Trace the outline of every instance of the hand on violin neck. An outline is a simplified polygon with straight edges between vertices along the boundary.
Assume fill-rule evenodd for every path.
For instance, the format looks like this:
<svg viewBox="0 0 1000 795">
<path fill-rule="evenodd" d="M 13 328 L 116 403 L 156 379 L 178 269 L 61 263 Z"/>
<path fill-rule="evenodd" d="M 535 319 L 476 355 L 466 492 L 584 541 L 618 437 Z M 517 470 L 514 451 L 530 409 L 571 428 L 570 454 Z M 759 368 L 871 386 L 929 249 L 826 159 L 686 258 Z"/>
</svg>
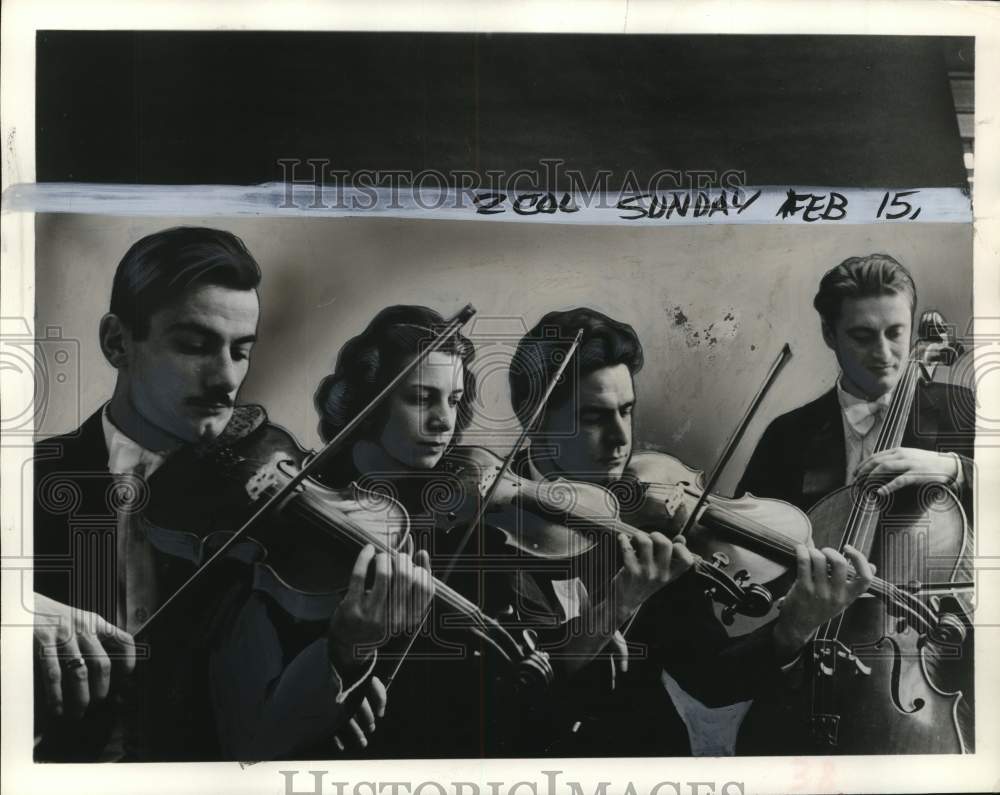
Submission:
<svg viewBox="0 0 1000 795">
<path fill-rule="evenodd" d="M 391 554 L 377 551 L 372 545 L 366 545 L 358 555 L 346 593 L 330 620 L 328 635 L 331 661 L 342 675 L 353 672 L 371 657 L 372 650 L 399 634 L 412 631 L 417 628 L 427 612 L 434 590 L 429 568 L 429 557 L 425 551 L 419 551 L 412 558 L 406 553 Z"/>
<path fill-rule="evenodd" d="M 780 616 L 774 627 L 774 635 L 777 653 L 781 659 L 788 659 L 795 655 L 820 626 L 841 613 L 870 587 L 874 577 L 874 569 L 860 552 L 849 546 L 845 547 L 844 555 L 830 548 L 819 549 L 799 544 L 796 548 L 797 568 L 796 580 L 788 594 L 779 601 Z"/>
<path fill-rule="evenodd" d="M 870 478 L 883 482 L 879 489 L 880 494 L 884 496 L 908 486 L 936 483 L 948 486 L 955 484 L 961 474 L 961 465 L 957 455 L 913 448 L 899 447 L 877 453 L 869 457 L 858 466 L 854 474 L 854 480 Z"/>
<path fill-rule="evenodd" d="M 626 615 L 630 615 L 647 599 L 667 584 L 676 580 L 694 564 L 694 557 L 687 548 L 682 536 L 678 536 L 672 541 L 658 532 L 631 535 L 619 534 L 619 540 L 623 561 L 622 569 L 617 573 L 613 581 L 613 591 L 617 610 Z"/>
</svg>

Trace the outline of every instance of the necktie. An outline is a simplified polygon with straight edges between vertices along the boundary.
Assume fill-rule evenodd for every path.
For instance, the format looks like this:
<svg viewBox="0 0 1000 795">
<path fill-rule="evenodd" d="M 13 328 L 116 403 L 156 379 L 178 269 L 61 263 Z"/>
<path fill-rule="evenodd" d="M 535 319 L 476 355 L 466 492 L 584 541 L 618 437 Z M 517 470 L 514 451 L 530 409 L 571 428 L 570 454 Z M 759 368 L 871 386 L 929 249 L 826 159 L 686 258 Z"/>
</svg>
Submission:
<svg viewBox="0 0 1000 795">
<path fill-rule="evenodd" d="M 861 438 L 865 437 L 884 413 L 887 407 L 885 401 L 881 400 L 855 403 L 844 408 L 844 412 L 848 422 Z"/>
</svg>

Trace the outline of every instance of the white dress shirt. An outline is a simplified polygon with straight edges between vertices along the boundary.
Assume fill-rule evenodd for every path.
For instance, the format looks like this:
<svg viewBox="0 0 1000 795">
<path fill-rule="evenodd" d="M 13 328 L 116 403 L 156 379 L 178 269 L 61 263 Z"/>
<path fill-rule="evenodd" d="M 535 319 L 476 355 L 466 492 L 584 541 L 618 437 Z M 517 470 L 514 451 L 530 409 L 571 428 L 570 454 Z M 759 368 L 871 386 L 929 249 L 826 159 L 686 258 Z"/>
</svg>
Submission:
<svg viewBox="0 0 1000 795">
<path fill-rule="evenodd" d="M 146 536 L 146 529 L 140 514 L 128 508 L 141 500 L 146 480 L 166 461 L 166 456 L 146 450 L 118 429 L 110 419 L 107 403 L 102 412 L 102 424 L 109 455 L 108 468 L 111 473 L 120 477 L 117 505 L 119 509 L 118 514 L 116 544 L 116 609 L 116 625 L 133 634 L 149 617 L 159 605 L 160 596 L 157 587 L 153 548 Z"/>
<path fill-rule="evenodd" d="M 325 736 L 330 738 L 344 719 L 343 701 L 371 674 L 376 662 L 375 654 L 357 679 L 348 687 L 330 662 L 325 637 L 312 643 L 286 665 L 277 636 L 270 622 L 264 597 L 254 593 L 243 607 L 226 639 L 212 655 L 209 675 L 221 741 L 225 755 L 247 760 L 280 756 Z M 109 472 L 121 476 L 117 544 L 116 580 L 118 591 L 116 624 L 133 634 L 159 606 L 161 597 L 157 587 L 154 550 L 141 514 L 127 509 L 131 499 L 138 499 L 145 482 L 166 460 L 166 456 L 145 449 L 112 424 L 106 404 L 101 417 L 109 455 Z M 109 745 L 108 759 L 122 758 L 120 726 Z"/>
<path fill-rule="evenodd" d="M 835 388 L 840 407 L 844 433 L 846 459 L 845 484 L 851 484 L 854 479 L 854 473 L 858 466 L 873 454 L 878 437 L 884 424 L 894 392 L 890 391 L 873 401 L 867 401 L 846 392 L 839 377 Z M 948 485 L 960 489 L 965 481 L 961 458 L 956 453 L 949 453 L 955 464 L 955 474 Z"/>
</svg>

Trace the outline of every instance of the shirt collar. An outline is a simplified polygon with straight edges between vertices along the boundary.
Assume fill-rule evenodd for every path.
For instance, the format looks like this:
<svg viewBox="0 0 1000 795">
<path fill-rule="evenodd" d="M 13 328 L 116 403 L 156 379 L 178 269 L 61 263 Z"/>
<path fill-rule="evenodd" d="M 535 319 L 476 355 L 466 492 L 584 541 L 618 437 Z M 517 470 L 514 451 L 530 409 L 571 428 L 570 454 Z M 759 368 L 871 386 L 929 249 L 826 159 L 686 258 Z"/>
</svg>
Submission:
<svg viewBox="0 0 1000 795">
<path fill-rule="evenodd" d="M 140 474 L 144 477 L 148 477 L 166 461 L 166 456 L 145 449 L 117 428 L 110 419 L 108 402 L 102 412 L 102 426 L 109 455 L 108 468 L 113 475 Z"/>
<path fill-rule="evenodd" d="M 852 395 L 842 387 L 842 377 L 837 379 L 836 390 L 838 401 L 843 415 L 850 426 L 862 436 L 866 435 L 875 424 L 877 415 L 884 414 L 892 400 L 893 389 L 873 401 L 869 401 Z"/>
</svg>

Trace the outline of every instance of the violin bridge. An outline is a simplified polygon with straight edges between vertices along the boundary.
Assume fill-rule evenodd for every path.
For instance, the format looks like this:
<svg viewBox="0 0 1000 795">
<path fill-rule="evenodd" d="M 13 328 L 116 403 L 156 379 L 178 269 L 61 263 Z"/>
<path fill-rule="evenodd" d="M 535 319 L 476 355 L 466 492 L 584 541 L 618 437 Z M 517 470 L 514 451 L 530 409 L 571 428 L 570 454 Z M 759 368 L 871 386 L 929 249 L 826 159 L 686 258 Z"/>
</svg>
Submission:
<svg viewBox="0 0 1000 795">
<path fill-rule="evenodd" d="M 250 499 L 255 501 L 264 496 L 267 491 L 278 484 L 276 473 L 276 464 L 273 460 L 258 470 L 247 482 L 245 488 Z"/>
</svg>

